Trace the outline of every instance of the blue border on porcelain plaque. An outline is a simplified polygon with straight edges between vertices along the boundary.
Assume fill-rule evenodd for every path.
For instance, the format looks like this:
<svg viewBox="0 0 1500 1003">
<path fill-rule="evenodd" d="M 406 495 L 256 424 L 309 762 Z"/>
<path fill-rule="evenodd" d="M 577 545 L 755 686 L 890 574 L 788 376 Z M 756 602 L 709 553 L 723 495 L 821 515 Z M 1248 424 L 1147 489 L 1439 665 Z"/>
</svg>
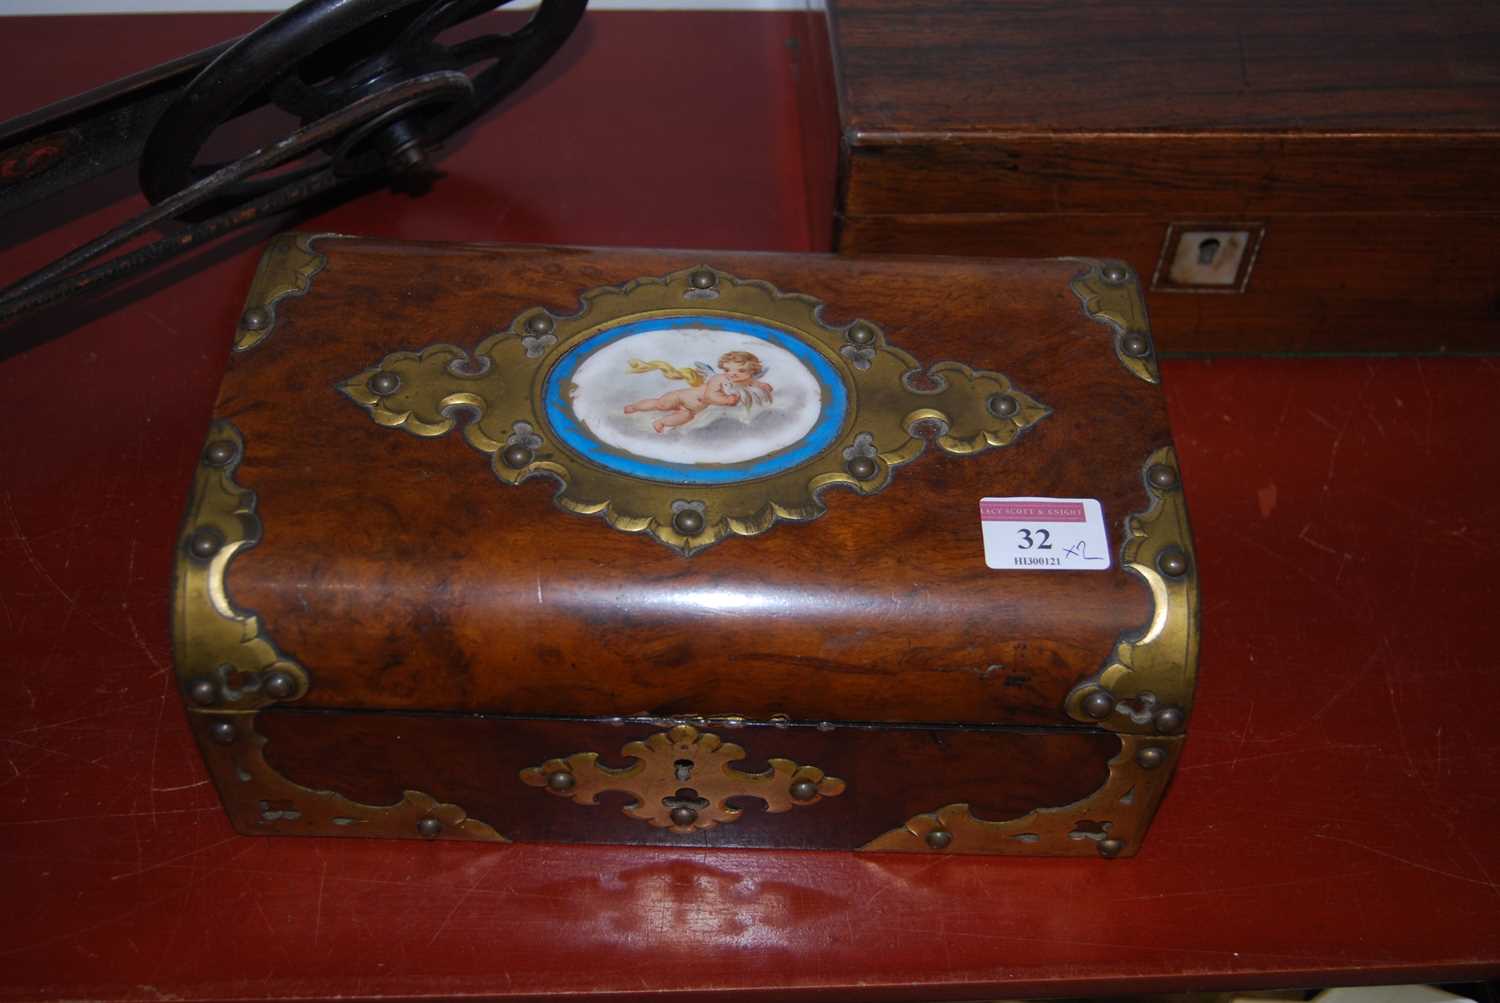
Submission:
<svg viewBox="0 0 1500 1003">
<path fill-rule="evenodd" d="M 580 342 L 565 353 L 547 376 L 543 392 L 545 416 L 555 437 L 577 453 L 613 472 L 648 480 L 682 484 L 724 485 L 779 474 L 814 459 L 836 442 L 848 412 L 848 392 L 843 379 L 824 355 L 793 335 L 763 323 L 737 318 L 705 314 L 655 317 L 610 327 Z M 679 464 L 644 458 L 609 447 L 589 432 L 575 417 L 562 392 L 580 365 L 594 352 L 618 340 L 638 334 L 688 327 L 696 327 L 741 334 L 765 340 L 787 351 L 811 370 L 824 392 L 819 420 L 801 441 L 771 455 L 735 465 Z"/>
</svg>

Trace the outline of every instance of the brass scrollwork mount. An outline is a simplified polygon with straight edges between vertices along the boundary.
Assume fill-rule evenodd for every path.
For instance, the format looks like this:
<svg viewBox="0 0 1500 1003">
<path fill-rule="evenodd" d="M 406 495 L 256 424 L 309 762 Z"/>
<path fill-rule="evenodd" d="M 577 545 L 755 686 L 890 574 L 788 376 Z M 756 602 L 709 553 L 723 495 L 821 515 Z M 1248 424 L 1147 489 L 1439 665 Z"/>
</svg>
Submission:
<svg viewBox="0 0 1500 1003">
<path fill-rule="evenodd" d="M 626 815 L 655 827 L 683 834 L 737 821 L 744 812 L 728 803 L 731 798 L 753 797 L 765 802 L 767 813 L 780 813 L 844 793 L 844 781 L 826 775 L 822 770 L 781 758 L 768 759 L 769 769 L 761 773 L 744 772 L 730 765 L 747 757 L 745 749 L 685 723 L 623 746 L 621 755 L 636 761 L 623 769 L 601 765 L 598 752 L 579 752 L 520 771 L 520 781 L 581 805 L 598 805 L 597 795 L 606 791 L 621 791 L 635 799 L 623 809 Z"/>
</svg>

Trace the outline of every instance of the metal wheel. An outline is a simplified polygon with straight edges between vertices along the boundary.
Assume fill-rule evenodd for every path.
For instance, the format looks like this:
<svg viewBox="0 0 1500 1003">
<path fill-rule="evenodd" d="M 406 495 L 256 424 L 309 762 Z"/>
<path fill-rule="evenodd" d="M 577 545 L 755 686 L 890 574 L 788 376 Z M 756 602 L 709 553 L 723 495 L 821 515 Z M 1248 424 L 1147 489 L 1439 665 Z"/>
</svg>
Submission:
<svg viewBox="0 0 1500 1003">
<path fill-rule="evenodd" d="M 486 34 L 454 44 L 440 43 L 438 36 L 465 21 L 502 5 L 509 0 L 304 0 L 233 45 L 210 64 L 163 113 L 146 141 L 140 168 L 141 188 L 153 203 L 163 201 L 224 165 L 197 161 L 211 135 L 226 122 L 271 104 L 297 117 L 304 125 L 336 112 L 357 100 L 434 71 L 459 71 L 469 76 L 473 93 L 412 101 L 379 116 L 325 151 L 339 175 L 367 173 L 387 166 L 397 171 L 418 169 L 426 162 L 423 152 L 489 109 L 536 72 L 573 32 L 588 0 L 544 0 L 526 25 L 508 34 Z M 195 209 L 190 218 L 201 218 L 331 165 L 325 161 L 276 175 L 239 182 L 209 204 Z"/>
</svg>

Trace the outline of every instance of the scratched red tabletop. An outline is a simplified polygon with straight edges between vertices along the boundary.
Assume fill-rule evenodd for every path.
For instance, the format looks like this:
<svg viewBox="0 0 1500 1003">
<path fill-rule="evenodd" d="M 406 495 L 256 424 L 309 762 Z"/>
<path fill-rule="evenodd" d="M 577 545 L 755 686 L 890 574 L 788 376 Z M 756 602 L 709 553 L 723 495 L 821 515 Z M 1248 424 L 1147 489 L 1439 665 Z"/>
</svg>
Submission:
<svg viewBox="0 0 1500 1003">
<path fill-rule="evenodd" d="M 230 831 L 188 734 L 169 663 L 168 584 L 176 527 L 242 297 L 267 231 L 258 231 L 96 306 L 69 307 L 0 334 L 0 999 L 262 999 L 662 994 L 897 999 L 1463 979 L 1500 976 L 1500 621 L 1491 587 L 1500 557 L 1500 444 L 1494 410 L 1500 367 L 1494 359 L 1171 360 L 1163 368 L 1197 541 L 1204 603 L 1199 700 L 1181 768 L 1140 857 L 1116 862 L 247 838 Z M 378 193 L 300 223 L 306 228 L 409 238 L 805 250 L 820 244 L 820 177 L 801 152 L 815 72 L 797 14 L 593 14 L 561 60 L 447 155 L 447 177 L 423 198 Z M 0 118 L 248 29 L 256 16 L 0 20 Z M 139 205 L 106 183 L 0 231 L 0 279 L 9 281 Z"/>
</svg>

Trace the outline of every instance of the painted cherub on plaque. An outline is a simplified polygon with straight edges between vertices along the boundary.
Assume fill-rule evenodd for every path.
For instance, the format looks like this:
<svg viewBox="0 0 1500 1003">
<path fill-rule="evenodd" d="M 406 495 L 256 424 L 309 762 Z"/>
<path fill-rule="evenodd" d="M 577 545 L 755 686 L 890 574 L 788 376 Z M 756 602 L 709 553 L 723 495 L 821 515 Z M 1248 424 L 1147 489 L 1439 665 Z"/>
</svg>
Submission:
<svg viewBox="0 0 1500 1003">
<path fill-rule="evenodd" d="M 822 494 L 833 487 L 870 495 L 885 490 L 897 469 L 932 447 L 959 458 L 1009 444 L 1051 410 L 1010 383 L 1005 374 L 947 360 L 926 364 L 887 340 L 887 332 L 870 319 L 824 320 L 820 300 L 704 266 L 583 291 L 580 311 L 562 316 L 542 306 L 528 307 L 470 351 L 448 342 L 390 353 L 338 385 L 379 424 L 422 436 L 441 436 L 459 428 L 469 444 L 490 455 L 490 469 L 502 483 L 521 487 L 545 475 L 556 481 L 555 503 L 567 512 L 600 516 L 619 531 L 648 534 L 687 557 L 732 536 L 758 536 L 780 520 L 811 520 L 823 514 Z"/>
<path fill-rule="evenodd" d="M 625 414 L 644 412 L 667 412 L 651 424 L 658 435 L 672 428 L 688 424 L 709 408 L 742 406 L 747 414 L 758 404 L 768 407 L 773 401 L 773 387 L 762 379 L 767 369 L 753 353 L 741 350 L 724 353 L 718 361 L 718 370 L 704 362 L 696 362 L 690 367 L 677 367 L 663 360 L 644 361 L 636 359 L 629 360 L 629 371 L 634 374 L 658 372 L 672 380 L 683 380 L 687 387 L 625 405 Z"/>
<path fill-rule="evenodd" d="M 547 419 L 565 443 L 606 467 L 637 476 L 681 483 L 728 483 L 790 468 L 829 447 L 840 432 L 847 412 L 847 389 L 826 356 L 791 334 L 759 321 L 708 315 L 638 319 L 605 330 L 586 339 L 567 352 L 547 379 Z"/>
</svg>

